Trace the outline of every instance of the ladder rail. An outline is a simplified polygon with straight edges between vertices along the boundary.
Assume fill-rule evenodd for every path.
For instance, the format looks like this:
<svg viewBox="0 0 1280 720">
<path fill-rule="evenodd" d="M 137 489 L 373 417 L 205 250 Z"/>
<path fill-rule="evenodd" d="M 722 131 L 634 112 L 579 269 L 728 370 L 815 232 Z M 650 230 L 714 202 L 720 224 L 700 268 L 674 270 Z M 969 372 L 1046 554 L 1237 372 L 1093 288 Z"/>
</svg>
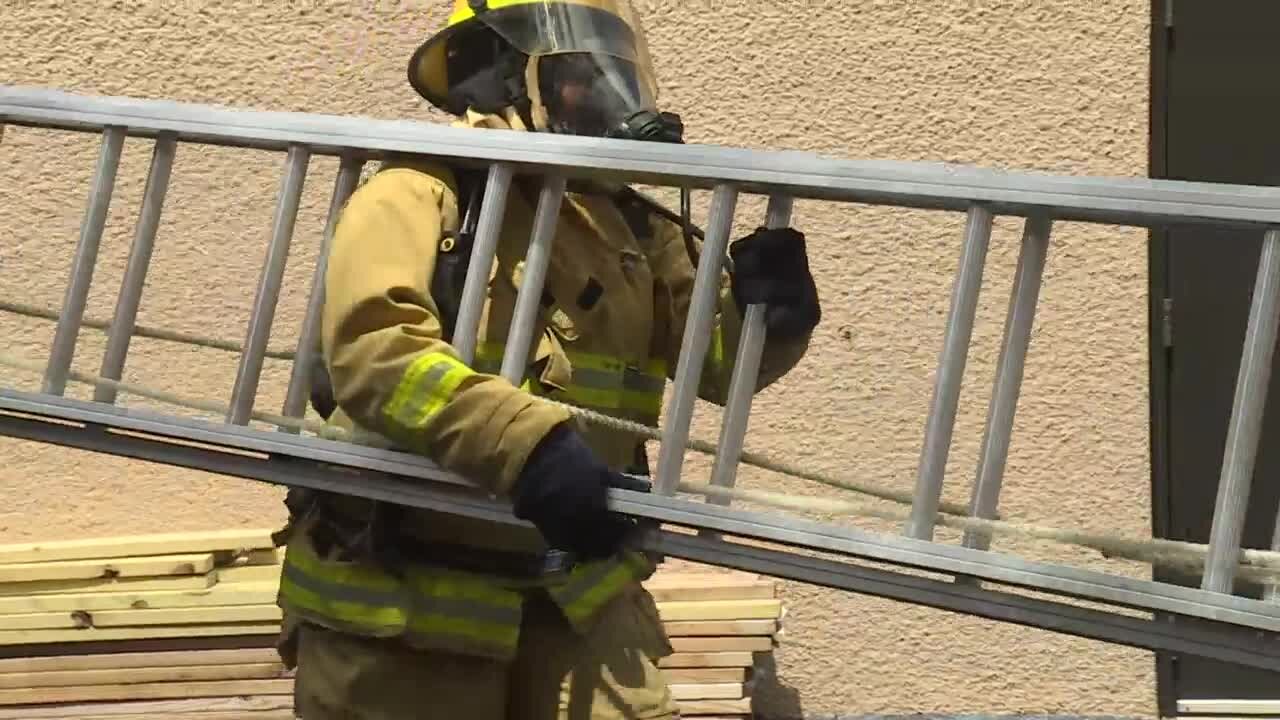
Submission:
<svg viewBox="0 0 1280 720">
<path fill-rule="evenodd" d="M 1080 177 L 921 162 L 843 160 L 805 152 L 744 149 L 707 145 L 673 145 L 496 130 L 480 132 L 429 122 L 291 112 L 236 109 L 213 105 L 121 97 L 83 95 L 50 89 L 0 85 L 0 124 L 97 133 L 112 124 L 127 126 L 130 137 L 154 138 L 159 132 L 174 132 L 184 142 L 286 152 L 293 144 L 307 145 L 313 155 L 359 156 L 368 161 L 394 152 L 436 157 L 483 168 L 494 162 L 509 163 L 531 173 L 559 172 L 569 178 L 602 178 L 610 181 L 708 189 L 727 182 L 743 193 L 964 212 L 974 203 L 985 203 L 995 214 L 1024 216 L 1048 213 L 1057 219 L 1154 228 L 1170 223 L 1249 227 L 1280 225 L 1280 188 L 1125 177 Z"/>
<path fill-rule="evenodd" d="M 1123 615 L 1022 595 L 971 587 L 925 577 L 858 565 L 854 555 L 837 560 L 665 530 L 651 531 L 638 538 L 639 548 L 670 556 L 906 602 L 1145 649 L 1174 651 L 1271 670 L 1280 670 L 1280 645 L 1272 632 L 1247 632 L 1213 619 L 1187 626 Z M 47 403 L 24 401 L 9 391 L 0 391 L 0 429 L 13 436 L 103 452 L 123 452 L 139 459 L 201 469 L 216 467 L 218 472 L 277 485 L 356 494 L 364 497 L 523 527 L 506 506 L 476 494 L 463 494 L 384 471 L 359 476 L 354 484 L 351 472 L 304 454 L 248 457 L 235 442 L 224 450 L 177 447 L 160 438 L 174 436 L 171 423 L 155 421 L 160 437 L 130 432 L 107 450 L 108 434 L 99 431 L 113 422 L 97 410 L 49 412 Z M 690 506 L 695 518 L 701 505 L 673 498 L 662 498 L 626 490 L 611 490 L 610 502 L 617 509 L 680 521 L 681 515 L 649 509 L 655 500 Z M 242 427 L 209 426 L 205 439 L 220 434 L 261 438 L 261 434 Z M 81 428 L 67 428 L 66 420 L 78 416 Z M 53 419 L 52 415 L 66 415 L 55 423 L 35 418 Z M 288 436 L 289 446 L 305 439 Z M 111 408 L 107 414 L 123 413 L 119 408 Z M 146 425 L 134 417 L 131 426 Z"/>
<path fill-rule="evenodd" d="M 264 432 L 243 427 L 184 418 L 170 418 L 151 411 L 96 405 L 89 402 L 0 389 L 0 427 L 6 434 L 58 444 L 102 451 L 107 442 L 131 443 L 129 454 L 140 459 L 191 467 L 216 467 L 216 472 L 282 485 L 312 488 L 524 526 L 528 523 L 514 518 L 507 503 L 492 499 L 467 479 L 444 470 L 423 457 L 368 448 L 356 453 L 344 442 Z M 1280 607 L 1255 599 L 1035 561 L 992 551 L 982 551 L 783 515 L 716 506 L 679 497 L 615 489 L 610 491 L 610 506 L 617 512 L 686 528 L 711 530 L 721 535 L 960 576 L 970 576 L 1002 584 L 1135 609 L 1156 610 L 1273 633 L 1280 632 Z M 807 555 L 794 555 L 797 564 L 817 559 Z"/>
</svg>

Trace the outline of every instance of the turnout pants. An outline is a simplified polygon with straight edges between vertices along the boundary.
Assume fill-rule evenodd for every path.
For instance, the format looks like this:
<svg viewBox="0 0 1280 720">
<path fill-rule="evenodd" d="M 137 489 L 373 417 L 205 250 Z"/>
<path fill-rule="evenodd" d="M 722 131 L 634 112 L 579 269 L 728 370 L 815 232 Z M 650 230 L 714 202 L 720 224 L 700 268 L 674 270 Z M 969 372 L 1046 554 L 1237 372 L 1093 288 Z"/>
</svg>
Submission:
<svg viewBox="0 0 1280 720">
<path fill-rule="evenodd" d="M 638 584 L 605 607 L 590 633 L 584 636 L 574 632 L 558 609 L 542 591 L 531 592 L 526 600 L 517 658 L 508 663 L 444 652 L 417 651 L 393 641 L 347 635 L 304 623 L 296 629 L 295 711 L 304 720 L 666 720 L 680 716 L 657 662 L 671 651 L 652 596 Z"/>
</svg>

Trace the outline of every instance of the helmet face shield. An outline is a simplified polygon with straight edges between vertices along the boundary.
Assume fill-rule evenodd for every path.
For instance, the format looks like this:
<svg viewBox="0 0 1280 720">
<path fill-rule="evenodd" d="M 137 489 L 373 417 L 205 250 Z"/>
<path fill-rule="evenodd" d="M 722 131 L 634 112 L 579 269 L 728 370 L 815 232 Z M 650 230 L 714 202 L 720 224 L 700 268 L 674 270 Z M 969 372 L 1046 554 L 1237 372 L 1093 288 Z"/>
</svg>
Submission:
<svg viewBox="0 0 1280 720">
<path fill-rule="evenodd" d="M 493 7 L 474 16 L 537 65 L 538 90 L 555 132 L 601 136 L 640 111 L 656 112 L 657 86 L 642 26 L 628 0 L 537 0 L 506 5 L 494 1 Z"/>
</svg>

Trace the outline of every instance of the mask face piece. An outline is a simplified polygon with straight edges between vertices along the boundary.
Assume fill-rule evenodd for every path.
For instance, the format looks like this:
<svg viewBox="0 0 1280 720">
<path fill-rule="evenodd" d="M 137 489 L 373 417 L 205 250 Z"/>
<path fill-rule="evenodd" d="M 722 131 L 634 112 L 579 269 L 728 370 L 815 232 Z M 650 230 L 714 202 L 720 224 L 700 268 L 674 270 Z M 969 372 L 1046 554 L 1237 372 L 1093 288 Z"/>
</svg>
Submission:
<svg viewBox="0 0 1280 720">
<path fill-rule="evenodd" d="M 600 137 L 617 137 L 627 135 L 628 121 L 643 114 L 657 116 L 656 105 L 645 84 L 640 82 L 634 63 L 614 56 L 595 53 L 560 53 L 539 58 L 539 92 L 547 111 L 551 128 L 555 132 Z"/>
</svg>

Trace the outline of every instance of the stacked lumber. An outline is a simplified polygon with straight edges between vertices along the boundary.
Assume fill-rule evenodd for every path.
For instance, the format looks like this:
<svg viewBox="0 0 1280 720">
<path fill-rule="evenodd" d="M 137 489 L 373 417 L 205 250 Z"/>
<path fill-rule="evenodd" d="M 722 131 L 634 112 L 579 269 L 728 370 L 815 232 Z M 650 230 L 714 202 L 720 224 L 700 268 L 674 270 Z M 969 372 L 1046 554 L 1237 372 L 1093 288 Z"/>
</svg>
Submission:
<svg viewBox="0 0 1280 720">
<path fill-rule="evenodd" d="M 276 600 L 283 551 L 272 547 L 269 530 L 236 530 L 0 546 L 0 718 L 109 718 L 123 720 L 162 717 L 292 719 L 292 678 L 273 649 L 282 619 Z M 675 652 L 660 662 L 685 717 L 749 718 L 753 672 L 760 654 L 771 652 L 783 610 L 772 582 L 753 575 L 662 570 L 647 582 Z"/>
<path fill-rule="evenodd" d="M 722 718 L 751 717 L 750 690 L 757 658 L 772 651 L 782 616 L 782 603 L 776 597 L 775 582 L 743 573 L 703 573 L 658 571 L 645 585 L 654 597 L 674 653 L 659 662 L 684 717 L 711 716 Z"/>
</svg>

